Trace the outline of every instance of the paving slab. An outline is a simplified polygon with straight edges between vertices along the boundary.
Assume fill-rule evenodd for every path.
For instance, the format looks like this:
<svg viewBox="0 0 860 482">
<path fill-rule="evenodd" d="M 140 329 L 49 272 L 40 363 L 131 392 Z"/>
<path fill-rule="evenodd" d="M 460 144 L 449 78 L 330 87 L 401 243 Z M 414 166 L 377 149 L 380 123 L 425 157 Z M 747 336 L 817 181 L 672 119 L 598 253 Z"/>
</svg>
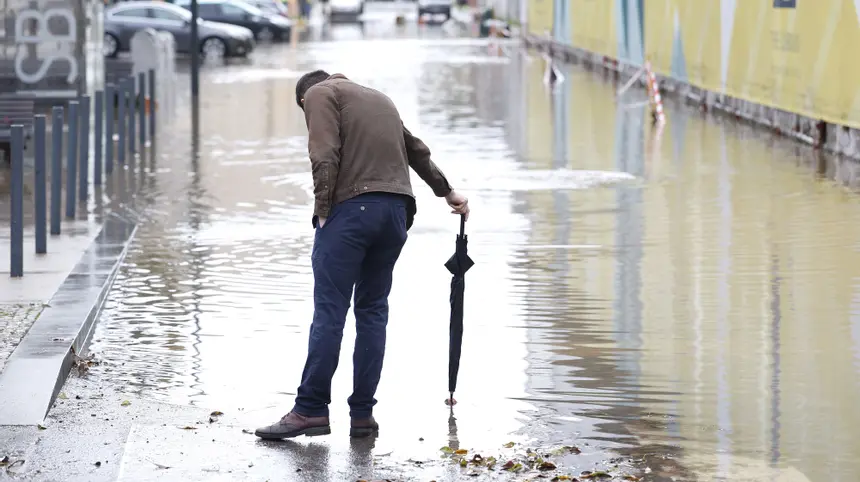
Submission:
<svg viewBox="0 0 860 482">
<path fill-rule="evenodd" d="M 35 231 L 31 228 L 24 230 L 24 277 L 12 278 L 10 274 L 10 236 L 8 224 L 0 226 L 0 287 L 0 304 L 45 303 L 52 298 L 66 277 L 77 264 L 81 257 L 102 229 L 100 224 L 90 221 L 65 222 L 62 227 L 62 234 L 57 236 L 48 236 L 47 245 L 48 252 L 44 254 L 35 254 Z"/>
<path fill-rule="evenodd" d="M 12 286 L 16 291 L 8 296 L 11 300 L 32 299 L 43 300 L 46 296 L 51 299 L 8 360 L 0 378 L 0 425 L 37 425 L 43 421 L 73 364 L 75 354 L 82 354 L 91 335 L 94 323 L 136 228 L 135 221 L 112 215 L 106 218 L 82 255 L 74 249 L 80 239 L 66 245 L 57 255 L 53 264 L 43 259 L 33 263 L 33 273 L 16 280 L 5 280 L 1 287 Z M 64 278 L 58 289 L 53 282 L 60 277 Z M 87 230 L 82 239 L 87 239 L 91 231 Z"/>
</svg>

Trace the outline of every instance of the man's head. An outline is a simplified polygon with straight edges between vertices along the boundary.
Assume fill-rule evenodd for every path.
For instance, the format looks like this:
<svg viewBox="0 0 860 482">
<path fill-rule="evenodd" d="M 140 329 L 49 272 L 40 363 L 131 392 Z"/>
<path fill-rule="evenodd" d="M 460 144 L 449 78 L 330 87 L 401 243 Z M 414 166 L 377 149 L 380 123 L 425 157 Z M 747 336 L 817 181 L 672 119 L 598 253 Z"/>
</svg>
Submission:
<svg viewBox="0 0 860 482">
<path fill-rule="evenodd" d="M 300 108 L 304 109 L 304 97 L 307 91 L 313 86 L 325 80 L 329 77 L 329 74 L 323 70 L 317 70 L 303 75 L 298 81 L 296 87 L 296 102 Z"/>
</svg>

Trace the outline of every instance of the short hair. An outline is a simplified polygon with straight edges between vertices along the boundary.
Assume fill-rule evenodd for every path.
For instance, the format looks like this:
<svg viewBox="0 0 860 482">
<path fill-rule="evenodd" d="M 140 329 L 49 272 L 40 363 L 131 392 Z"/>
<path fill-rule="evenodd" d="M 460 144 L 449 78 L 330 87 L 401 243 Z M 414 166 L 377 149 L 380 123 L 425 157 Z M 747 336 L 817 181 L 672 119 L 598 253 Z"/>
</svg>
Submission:
<svg viewBox="0 0 860 482">
<path fill-rule="evenodd" d="M 304 109 L 302 101 L 307 91 L 313 86 L 327 79 L 330 75 L 323 70 L 316 70 L 303 75 L 298 81 L 296 87 L 296 102 L 300 108 Z"/>
</svg>

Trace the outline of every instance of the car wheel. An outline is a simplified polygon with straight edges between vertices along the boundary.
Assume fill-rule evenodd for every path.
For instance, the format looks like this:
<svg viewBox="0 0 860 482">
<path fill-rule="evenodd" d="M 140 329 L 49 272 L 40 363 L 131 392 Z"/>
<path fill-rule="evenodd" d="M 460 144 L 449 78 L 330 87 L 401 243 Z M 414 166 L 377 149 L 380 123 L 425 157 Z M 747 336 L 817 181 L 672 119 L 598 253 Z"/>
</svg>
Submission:
<svg viewBox="0 0 860 482">
<path fill-rule="evenodd" d="M 275 37 L 274 32 L 269 27 L 265 27 L 257 33 L 257 42 L 272 42 Z"/>
<path fill-rule="evenodd" d="M 118 55 L 119 51 L 119 42 L 117 38 L 113 35 L 109 33 L 105 33 L 103 43 L 103 52 L 105 57 L 114 58 Z"/>
<path fill-rule="evenodd" d="M 201 53 L 205 61 L 217 61 L 226 58 L 227 54 L 227 47 L 225 42 L 219 38 L 215 37 L 211 37 L 204 40 L 201 46 Z"/>
</svg>

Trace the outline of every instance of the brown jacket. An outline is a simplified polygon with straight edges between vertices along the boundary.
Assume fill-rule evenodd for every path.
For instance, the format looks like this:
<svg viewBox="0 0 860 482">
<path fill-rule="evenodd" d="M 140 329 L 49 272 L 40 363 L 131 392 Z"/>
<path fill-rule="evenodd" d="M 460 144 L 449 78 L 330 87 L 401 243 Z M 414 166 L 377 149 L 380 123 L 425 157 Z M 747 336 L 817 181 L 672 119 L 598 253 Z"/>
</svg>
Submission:
<svg viewBox="0 0 860 482">
<path fill-rule="evenodd" d="M 308 89 L 304 97 L 304 110 L 309 133 L 308 151 L 311 163 L 315 198 L 314 217 L 328 217 L 334 205 L 361 194 L 371 192 L 383 192 L 406 195 L 411 198 L 408 227 L 416 211 L 410 180 L 410 167 L 431 187 L 436 196 L 445 197 L 452 189 L 444 175 L 431 159 L 430 149 L 406 129 L 393 102 L 381 92 L 354 83 L 341 74 L 336 74 Z"/>
</svg>

